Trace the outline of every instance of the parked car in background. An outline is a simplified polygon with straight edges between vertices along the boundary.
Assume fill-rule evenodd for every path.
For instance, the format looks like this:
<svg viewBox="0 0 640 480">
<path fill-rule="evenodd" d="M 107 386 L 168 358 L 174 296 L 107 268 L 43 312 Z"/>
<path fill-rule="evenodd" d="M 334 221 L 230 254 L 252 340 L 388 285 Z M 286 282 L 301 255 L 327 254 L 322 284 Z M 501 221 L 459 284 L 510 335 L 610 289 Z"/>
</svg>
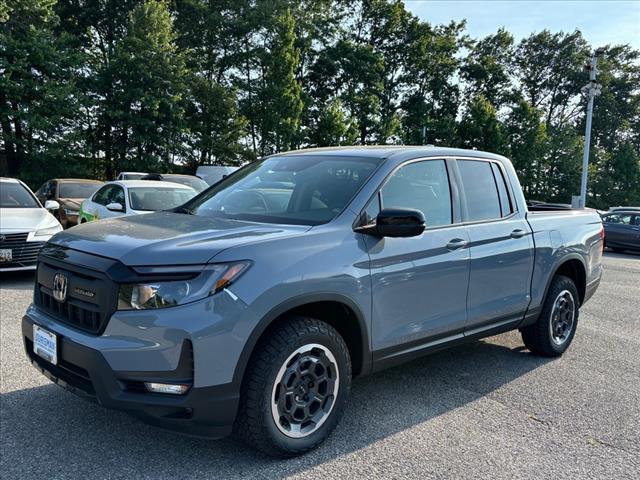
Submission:
<svg viewBox="0 0 640 480">
<path fill-rule="evenodd" d="M 30 362 L 59 384 L 106 407 L 129 411 L 153 424 L 200 436 L 219 437 L 232 433 L 270 455 L 289 457 L 307 452 L 323 441 L 338 423 L 347 403 L 352 378 L 399 364 L 444 347 L 517 329 L 530 352 L 549 357 L 561 356 L 570 345 L 579 324 L 579 309 L 594 294 L 600 281 L 603 234 L 602 222 L 595 210 L 543 210 L 527 206 L 515 171 L 509 159 L 485 152 L 443 148 L 383 146 L 302 150 L 271 156 L 251 164 L 174 210 L 107 220 L 74 228 L 55 237 L 41 253 L 35 290 L 55 293 L 56 277 L 79 287 L 68 291 L 69 300 L 37 295 L 22 321 L 23 342 Z M 88 317 L 59 314 L 70 311 L 62 302 L 81 304 Z"/>
<path fill-rule="evenodd" d="M 640 250 L 640 209 L 622 210 L 617 209 L 602 215 L 602 219 L 605 231 L 605 245 L 615 251 L 620 252 L 626 250 Z"/>
<path fill-rule="evenodd" d="M 204 180 L 208 185 L 212 185 L 218 182 L 227 176 L 236 171 L 240 167 L 234 166 L 199 166 L 196 171 L 196 175 Z"/>
<path fill-rule="evenodd" d="M 183 204 L 196 195 L 196 191 L 190 187 L 170 182 L 146 180 L 126 180 L 120 181 L 108 182 L 93 195 L 82 203 L 79 215 L 79 224 L 95 220 L 169 209 L 174 208 Z"/>
<path fill-rule="evenodd" d="M 116 180 L 138 180 L 144 176 L 148 175 L 148 173 L 144 172 L 120 172 L 116 178 Z"/>
<path fill-rule="evenodd" d="M 66 179 L 52 179 L 46 182 L 37 190 L 35 194 L 39 201 L 44 204 L 47 200 L 55 200 L 59 205 L 58 209 L 52 211 L 53 215 L 58 219 L 64 228 L 68 228 L 78 223 L 78 215 L 81 203 L 87 198 L 94 194 L 97 189 L 105 183 L 97 180 L 68 178 Z"/>
<path fill-rule="evenodd" d="M 611 212 L 626 211 L 640 212 L 640 207 L 636 207 L 626 206 L 628 207 L 623 206 L 619 206 L 617 207 L 612 207 L 607 211 Z"/>
<path fill-rule="evenodd" d="M 199 193 L 210 186 L 203 180 L 196 176 L 180 174 L 149 174 L 140 178 L 143 180 L 150 180 L 167 181 L 189 186 Z"/>
<path fill-rule="evenodd" d="M 47 209 L 55 211 L 60 207 L 55 200 L 47 200 L 45 209 L 26 184 L 16 179 L 0 177 L 0 271 L 11 271 L 35 269 L 38 254 L 43 245 L 57 232 L 62 231 L 62 227 L 59 222 Z"/>
</svg>

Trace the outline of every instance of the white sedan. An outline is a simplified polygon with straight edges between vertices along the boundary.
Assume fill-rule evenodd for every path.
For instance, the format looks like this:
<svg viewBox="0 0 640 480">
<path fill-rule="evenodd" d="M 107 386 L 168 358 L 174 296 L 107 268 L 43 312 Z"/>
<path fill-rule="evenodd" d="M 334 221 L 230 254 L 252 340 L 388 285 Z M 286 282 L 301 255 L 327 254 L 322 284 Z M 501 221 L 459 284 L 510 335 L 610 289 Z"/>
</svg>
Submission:
<svg viewBox="0 0 640 480">
<path fill-rule="evenodd" d="M 62 231 L 62 227 L 58 221 L 48 210 L 57 210 L 61 206 L 55 201 L 47 201 L 44 208 L 26 184 L 16 179 L 0 177 L 0 271 L 32 270 L 36 268 L 38 253 L 47 240 L 57 232 Z"/>
<path fill-rule="evenodd" d="M 196 195 L 196 191 L 192 187 L 171 182 L 147 180 L 124 180 L 109 182 L 103 185 L 94 195 L 83 202 L 79 214 L 79 224 L 94 220 L 170 209 L 180 206 Z"/>
</svg>

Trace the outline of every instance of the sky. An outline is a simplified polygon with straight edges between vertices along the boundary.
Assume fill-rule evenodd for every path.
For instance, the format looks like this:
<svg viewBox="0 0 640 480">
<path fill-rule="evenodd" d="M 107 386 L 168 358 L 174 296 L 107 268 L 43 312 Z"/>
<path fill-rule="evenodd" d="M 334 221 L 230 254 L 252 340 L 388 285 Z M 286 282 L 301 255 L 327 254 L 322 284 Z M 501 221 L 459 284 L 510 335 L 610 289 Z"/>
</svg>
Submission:
<svg viewBox="0 0 640 480">
<path fill-rule="evenodd" d="M 640 0 L 486 0 L 404 0 L 406 8 L 420 18 L 434 24 L 447 23 L 453 20 L 467 19 L 467 31 L 473 38 L 479 38 L 496 32 L 497 28 L 504 27 L 513 34 L 516 41 L 547 28 L 553 32 L 561 31 L 570 32 L 579 29 L 590 44 L 595 48 L 609 44 L 627 43 L 640 50 Z"/>
</svg>

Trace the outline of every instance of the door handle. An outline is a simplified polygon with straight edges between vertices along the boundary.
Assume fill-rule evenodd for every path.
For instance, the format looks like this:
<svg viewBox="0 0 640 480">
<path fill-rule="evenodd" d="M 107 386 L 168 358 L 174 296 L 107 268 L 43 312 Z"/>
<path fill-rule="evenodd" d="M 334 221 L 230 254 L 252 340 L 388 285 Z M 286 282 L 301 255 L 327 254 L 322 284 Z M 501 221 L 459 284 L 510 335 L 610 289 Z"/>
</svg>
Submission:
<svg viewBox="0 0 640 480">
<path fill-rule="evenodd" d="M 446 248 L 450 250 L 455 250 L 466 247 L 469 243 L 465 240 L 460 238 L 454 238 L 447 243 Z"/>
<path fill-rule="evenodd" d="M 526 231 L 521 229 L 516 229 L 512 231 L 510 235 L 512 239 L 513 238 L 516 239 L 524 237 L 526 235 Z"/>
</svg>

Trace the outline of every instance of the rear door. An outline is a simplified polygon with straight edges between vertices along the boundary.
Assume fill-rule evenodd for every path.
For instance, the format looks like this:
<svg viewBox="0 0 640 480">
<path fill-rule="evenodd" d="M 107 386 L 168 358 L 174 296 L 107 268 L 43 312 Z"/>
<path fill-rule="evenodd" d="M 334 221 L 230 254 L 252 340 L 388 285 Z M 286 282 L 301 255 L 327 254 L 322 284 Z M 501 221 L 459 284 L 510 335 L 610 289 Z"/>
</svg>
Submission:
<svg viewBox="0 0 640 480">
<path fill-rule="evenodd" d="M 397 207 L 418 209 L 425 215 L 427 228 L 421 235 L 409 238 L 381 238 L 363 235 L 370 258 L 372 289 L 372 338 L 375 361 L 393 361 L 403 355 L 418 352 L 443 338 L 458 335 L 462 338 L 466 317 L 466 300 L 469 271 L 469 252 L 466 247 L 468 240 L 465 227 L 460 224 L 459 206 L 450 186 L 447 162 L 443 159 L 429 159 L 407 163 L 398 168 L 387 180 L 367 208 L 367 216 L 373 220 L 381 208 Z"/>
<path fill-rule="evenodd" d="M 508 323 L 522 318 L 530 301 L 530 286 L 534 257 L 531 231 L 523 212 L 518 212 L 506 173 L 500 163 L 486 160 L 459 159 L 456 163 L 461 186 L 462 215 L 470 240 L 470 272 L 467 302 L 467 315 L 466 334 L 472 334 L 496 324 Z"/>
</svg>

